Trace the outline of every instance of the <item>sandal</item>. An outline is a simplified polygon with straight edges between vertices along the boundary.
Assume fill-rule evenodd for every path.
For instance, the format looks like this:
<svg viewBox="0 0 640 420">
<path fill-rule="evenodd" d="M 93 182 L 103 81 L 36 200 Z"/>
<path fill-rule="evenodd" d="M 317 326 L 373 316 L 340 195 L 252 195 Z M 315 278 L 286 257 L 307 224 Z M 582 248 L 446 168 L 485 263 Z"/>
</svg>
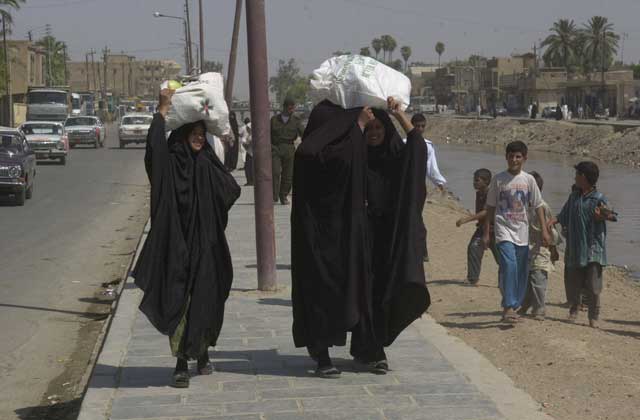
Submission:
<svg viewBox="0 0 640 420">
<path fill-rule="evenodd" d="M 173 375 L 173 381 L 172 386 L 175 388 L 188 388 L 189 386 L 190 378 L 189 373 L 188 371 L 184 371 L 180 370 L 182 371 L 175 371 Z"/>
<path fill-rule="evenodd" d="M 332 365 L 327 365 L 329 366 L 318 366 L 315 372 L 317 376 L 319 376 L 325 378 L 336 378 L 340 377 L 341 373 L 342 372 Z"/>
<path fill-rule="evenodd" d="M 205 353 L 204 355 L 197 359 L 197 371 L 199 375 L 211 375 L 213 371 L 213 367 L 208 356 L 208 353 Z"/>
</svg>

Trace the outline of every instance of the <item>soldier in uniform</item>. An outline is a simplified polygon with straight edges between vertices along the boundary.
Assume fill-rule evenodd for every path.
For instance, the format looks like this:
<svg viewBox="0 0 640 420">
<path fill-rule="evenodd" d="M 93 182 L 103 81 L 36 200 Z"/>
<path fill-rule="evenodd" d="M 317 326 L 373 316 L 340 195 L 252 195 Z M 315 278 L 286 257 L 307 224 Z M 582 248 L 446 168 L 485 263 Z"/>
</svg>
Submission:
<svg viewBox="0 0 640 420">
<path fill-rule="evenodd" d="M 273 190 L 273 198 L 275 203 L 279 201 L 284 205 L 289 203 L 287 196 L 291 192 L 293 173 L 293 166 L 295 149 L 294 142 L 297 138 L 302 136 L 304 129 L 300 118 L 293 114 L 295 107 L 295 103 L 292 99 L 286 98 L 283 104 L 283 111 L 279 114 L 271 118 L 270 126 L 271 130 L 272 158 Z"/>
</svg>

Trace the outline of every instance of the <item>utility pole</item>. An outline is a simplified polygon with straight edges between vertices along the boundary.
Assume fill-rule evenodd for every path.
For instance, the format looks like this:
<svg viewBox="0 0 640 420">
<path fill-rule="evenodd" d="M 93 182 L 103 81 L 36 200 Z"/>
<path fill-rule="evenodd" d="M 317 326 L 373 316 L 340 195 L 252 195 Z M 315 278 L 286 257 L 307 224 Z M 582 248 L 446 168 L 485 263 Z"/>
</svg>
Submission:
<svg viewBox="0 0 640 420">
<path fill-rule="evenodd" d="M 46 85 L 47 87 L 51 86 L 52 82 L 52 74 L 51 51 L 51 39 L 52 35 L 51 30 L 51 25 L 46 23 L 45 27 L 45 31 L 47 38 L 47 78 Z"/>
<path fill-rule="evenodd" d="M 227 79 L 225 89 L 225 99 L 229 107 L 232 107 L 233 97 L 233 90 L 236 62 L 237 52 L 238 36 L 242 10 L 242 0 L 236 0 L 236 6 L 234 23 L 231 47 L 229 59 Z"/>
<path fill-rule="evenodd" d="M 606 93 L 605 70 L 605 52 L 606 32 L 606 28 L 603 27 L 602 37 L 601 44 L 601 73 L 602 95 L 602 102 L 603 110 L 607 107 L 605 103 L 606 101 Z"/>
<path fill-rule="evenodd" d="M 255 186 L 254 190 L 258 286 L 260 291 L 275 291 L 277 287 L 277 281 L 275 261 L 276 256 L 272 182 L 272 172 L 269 113 L 270 109 L 268 90 L 268 68 L 266 36 L 265 0 L 246 0 L 246 16 L 251 117 L 254 143 Z M 201 53 L 203 45 L 201 38 Z"/>
<path fill-rule="evenodd" d="M 204 33 L 203 8 L 203 4 L 202 0 L 199 0 L 199 31 L 200 43 L 199 48 L 200 46 L 200 55 L 199 53 L 201 67 L 204 66 L 205 61 L 204 56 Z"/>
<path fill-rule="evenodd" d="M 191 74 L 194 66 L 192 51 L 191 28 L 190 19 L 189 4 L 188 0 L 185 0 L 186 28 L 186 40 L 188 47 L 188 61 L 189 63 L 188 74 Z"/>
<path fill-rule="evenodd" d="M 107 77 L 108 61 L 108 55 L 110 51 L 106 45 L 102 51 L 103 53 L 103 75 L 102 92 L 103 110 L 108 111 L 107 94 L 107 89 L 108 81 Z"/>
<path fill-rule="evenodd" d="M 86 82 L 86 90 L 89 91 L 90 91 L 90 84 L 89 65 L 89 52 L 85 53 L 85 62 Z"/>
<path fill-rule="evenodd" d="M 63 55 L 64 65 L 64 85 L 67 85 L 68 83 L 68 77 L 67 58 L 67 46 L 65 42 L 63 45 L 63 51 L 64 57 Z"/>
<path fill-rule="evenodd" d="M 89 53 L 91 56 L 92 69 L 93 87 L 94 95 L 98 90 L 98 86 L 102 85 L 101 84 L 99 68 L 97 70 L 96 68 L 95 59 L 95 55 L 96 51 L 92 49 L 91 49 Z M 97 78 L 96 76 L 97 73 Z M 98 98 L 93 98 L 96 99 Z"/>
<path fill-rule="evenodd" d="M 125 61 L 122 61 L 121 65 L 122 77 L 122 96 L 125 97 L 126 90 L 125 85 L 126 76 L 125 73 L 125 67 L 126 65 Z"/>
<path fill-rule="evenodd" d="M 7 41 L 6 36 L 7 29 L 6 26 L 6 17 L 2 15 L 2 23 L 3 41 L 4 51 L 5 73 L 5 79 L 7 102 L 6 100 L 8 111 L 8 126 L 11 127 L 13 126 L 13 107 L 12 100 L 11 77 L 11 67 L 9 58 Z"/>
<path fill-rule="evenodd" d="M 621 62 L 623 66 L 624 64 L 624 52 L 625 40 L 628 39 L 629 34 L 625 32 L 624 32 L 621 37 L 622 38 L 621 55 Z"/>
</svg>

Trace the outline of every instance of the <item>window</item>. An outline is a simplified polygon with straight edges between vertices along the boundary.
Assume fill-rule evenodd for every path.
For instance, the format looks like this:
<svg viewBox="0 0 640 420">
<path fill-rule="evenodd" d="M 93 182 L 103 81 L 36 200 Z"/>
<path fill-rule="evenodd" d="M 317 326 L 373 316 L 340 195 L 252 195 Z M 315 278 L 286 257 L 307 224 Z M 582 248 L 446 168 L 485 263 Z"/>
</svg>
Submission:
<svg viewBox="0 0 640 420">
<path fill-rule="evenodd" d="M 26 135 L 37 134 L 50 134 L 57 135 L 61 134 L 62 128 L 60 125 L 54 124 L 39 124 L 33 123 L 31 124 L 24 124 L 21 128 L 22 132 Z"/>
<path fill-rule="evenodd" d="M 72 126 L 92 126 L 96 124 L 96 119 L 89 117 L 79 117 L 75 118 L 68 118 L 65 123 L 65 126 L 69 127 Z"/>
<path fill-rule="evenodd" d="M 148 116 L 127 116 L 129 117 L 124 117 L 121 124 L 124 125 L 150 125 L 152 121 L 152 117 Z"/>
<path fill-rule="evenodd" d="M 11 134 L 2 134 L 0 144 L 0 152 L 22 153 L 23 149 L 23 139 L 19 135 Z"/>
<path fill-rule="evenodd" d="M 63 92 L 32 91 L 27 94 L 27 104 L 67 104 L 67 94 Z"/>
</svg>

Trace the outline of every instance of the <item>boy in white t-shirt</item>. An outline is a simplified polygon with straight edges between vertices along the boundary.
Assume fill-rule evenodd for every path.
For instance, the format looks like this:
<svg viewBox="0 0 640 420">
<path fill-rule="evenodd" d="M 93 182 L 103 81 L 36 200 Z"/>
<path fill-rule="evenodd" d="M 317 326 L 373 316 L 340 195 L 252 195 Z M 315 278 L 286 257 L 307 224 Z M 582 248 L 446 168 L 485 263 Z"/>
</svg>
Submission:
<svg viewBox="0 0 640 420">
<path fill-rule="evenodd" d="M 499 257 L 499 286 L 502 294 L 503 322 L 516 323 L 518 319 L 516 311 L 522 304 L 528 285 L 529 224 L 528 209 L 534 209 L 542 228 L 543 245 L 547 246 L 551 242 L 545 218 L 541 193 L 533 177 L 522 170 L 527 158 L 528 147 L 520 140 L 507 144 L 506 153 L 508 169 L 494 176 L 489 187 L 486 205 L 487 214 L 483 236 L 485 247 L 490 248 L 490 224 L 494 222 L 495 242 Z"/>
</svg>

